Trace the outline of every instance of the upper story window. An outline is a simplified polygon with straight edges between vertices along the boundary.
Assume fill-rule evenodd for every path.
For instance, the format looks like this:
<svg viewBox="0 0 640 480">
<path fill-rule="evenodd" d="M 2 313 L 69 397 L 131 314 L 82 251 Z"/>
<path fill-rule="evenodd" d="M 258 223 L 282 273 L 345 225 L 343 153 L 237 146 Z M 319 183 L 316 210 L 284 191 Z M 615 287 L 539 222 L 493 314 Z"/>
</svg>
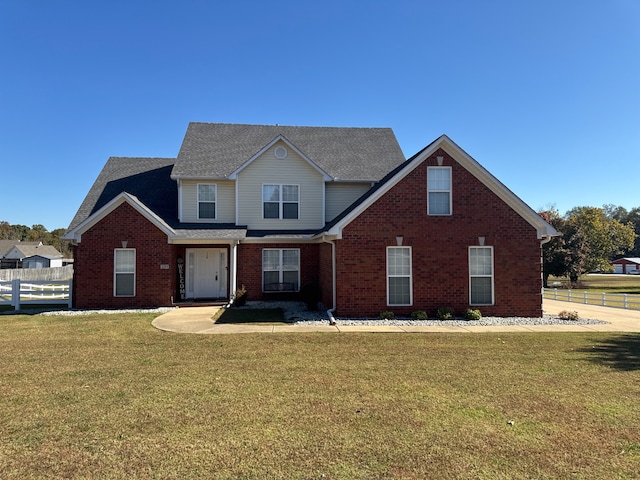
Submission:
<svg viewBox="0 0 640 480">
<path fill-rule="evenodd" d="M 451 173 L 451 167 L 428 167 L 427 175 L 428 207 L 428 215 L 451 215 L 452 211 L 451 190 L 452 190 Z"/>
<path fill-rule="evenodd" d="M 216 219 L 216 204 L 217 190 L 215 184 L 198 184 L 198 219 Z"/>
<path fill-rule="evenodd" d="M 268 219 L 299 219 L 299 185 L 273 184 L 265 184 L 263 187 L 263 218 Z"/>
</svg>

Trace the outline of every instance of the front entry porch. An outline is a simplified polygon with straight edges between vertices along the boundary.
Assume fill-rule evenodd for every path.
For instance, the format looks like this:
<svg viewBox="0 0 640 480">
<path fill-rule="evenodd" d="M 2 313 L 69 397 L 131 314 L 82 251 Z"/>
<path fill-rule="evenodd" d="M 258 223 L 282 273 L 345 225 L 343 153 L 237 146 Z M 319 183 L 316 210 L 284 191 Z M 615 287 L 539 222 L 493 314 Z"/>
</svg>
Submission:
<svg viewBox="0 0 640 480">
<path fill-rule="evenodd" d="M 181 302 L 192 302 L 213 301 L 219 302 L 229 298 L 229 273 L 228 248 L 187 248 L 185 254 L 185 296 Z"/>
</svg>

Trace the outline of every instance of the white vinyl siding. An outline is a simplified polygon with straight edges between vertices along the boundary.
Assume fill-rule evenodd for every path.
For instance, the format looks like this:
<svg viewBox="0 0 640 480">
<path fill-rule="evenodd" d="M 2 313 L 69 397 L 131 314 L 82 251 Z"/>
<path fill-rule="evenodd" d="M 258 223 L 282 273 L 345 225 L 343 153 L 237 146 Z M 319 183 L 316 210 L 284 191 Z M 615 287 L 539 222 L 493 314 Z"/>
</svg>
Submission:
<svg viewBox="0 0 640 480">
<path fill-rule="evenodd" d="M 121 249 L 114 249 L 114 296 L 135 296 L 136 259 L 136 249 L 123 248 Z"/>
<path fill-rule="evenodd" d="M 287 145 L 282 142 L 278 142 L 238 173 L 237 184 L 237 197 L 238 201 L 237 224 L 246 225 L 251 229 L 306 229 L 319 228 L 324 225 L 324 180 L 321 174 Z M 263 218 L 263 185 L 295 185 L 299 187 L 299 196 L 298 219 L 276 218 Z M 280 159 L 275 157 L 274 151 L 278 146 L 286 148 L 287 152 L 286 158 Z"/>
<path fill-rule="evenodd" d="M 428 215 L 452 215 L 452 197 L 451 192 L 452 188 L 451 167 L 428 167 L 427 175 L 428 205 Z"/>
<path fill-rule="evenodd" d="M 235 182 L 227 180 L 217 180 L 213 182 L 182 180 L 180 190 L 181 200 L 181 221 L 186 223 L 191 222 L 230 223 L 235 223 Z M 205 218 L 199 218 L 198 186 L 203 184 L 214 184 L 216 188 L 215 197 L 215 219 Z"/>
<path fill-rule="evenodd" d="M 412 304 L 412 282 L 411 247 L 387 247 L 387 304 L 390 306 L 407 306 Z"/>
<path fill-rule="evenodd" d="M 469 247 L 470 306 L 494 305 L 494 277 L 493 254 L 493 247 Z"/>
<path fill-rule="evenodd" d="M 371 188 L 371 183 L 332 182 L 326 183 L 326 206 L 325 219 L 327 222 L 331 221 Z"/>
</svg>

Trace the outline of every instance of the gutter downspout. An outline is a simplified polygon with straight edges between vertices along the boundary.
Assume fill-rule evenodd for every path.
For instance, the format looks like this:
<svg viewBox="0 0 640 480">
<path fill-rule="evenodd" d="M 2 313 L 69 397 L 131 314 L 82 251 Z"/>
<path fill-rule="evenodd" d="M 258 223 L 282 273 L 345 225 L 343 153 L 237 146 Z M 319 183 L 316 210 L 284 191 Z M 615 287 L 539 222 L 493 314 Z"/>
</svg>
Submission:
<svg viewBox="0 0 640 480">
<path fill-rule="evenodd" d="M 237 250 L 240 240 L 233 240 L 231 243 L 231 256 L 230 263 L 231 261 L 230 284 L 230 288 L 229 302 L 225 307 L 226 309 L 230 308 L 233 304 L 235 300 L 235 293 L 237 289 Z"/>
<path fill-rule="evenodd" d="M 337 284 L 336 280 L 337 276 L 336 269 L 336 246 L 334 240 L 328 240 L 323 235 L 322 241 L 331 245 L 332 265 L 332 307 L 326 311 L 329 318 L 330 325 L 336 325 L 336 320 L 333 314 L 336 310 L 337 296 Z"/>
</svg>

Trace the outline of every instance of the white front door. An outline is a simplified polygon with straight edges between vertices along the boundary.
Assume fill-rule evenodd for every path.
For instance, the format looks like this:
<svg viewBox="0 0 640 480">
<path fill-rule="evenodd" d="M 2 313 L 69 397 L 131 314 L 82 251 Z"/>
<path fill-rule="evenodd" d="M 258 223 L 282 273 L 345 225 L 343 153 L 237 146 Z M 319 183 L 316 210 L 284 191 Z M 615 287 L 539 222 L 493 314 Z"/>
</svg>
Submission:
<svg viewBox="0 0 640 480">
<path fill-rule="evenodd" d="M 200 249 L 187 249 L 186 255 L 187 259 L 187 277 L 186 286 L 188 298 L 227 298 L 227 250 L 216 248 L 202 248 Z"/>
</svg>

